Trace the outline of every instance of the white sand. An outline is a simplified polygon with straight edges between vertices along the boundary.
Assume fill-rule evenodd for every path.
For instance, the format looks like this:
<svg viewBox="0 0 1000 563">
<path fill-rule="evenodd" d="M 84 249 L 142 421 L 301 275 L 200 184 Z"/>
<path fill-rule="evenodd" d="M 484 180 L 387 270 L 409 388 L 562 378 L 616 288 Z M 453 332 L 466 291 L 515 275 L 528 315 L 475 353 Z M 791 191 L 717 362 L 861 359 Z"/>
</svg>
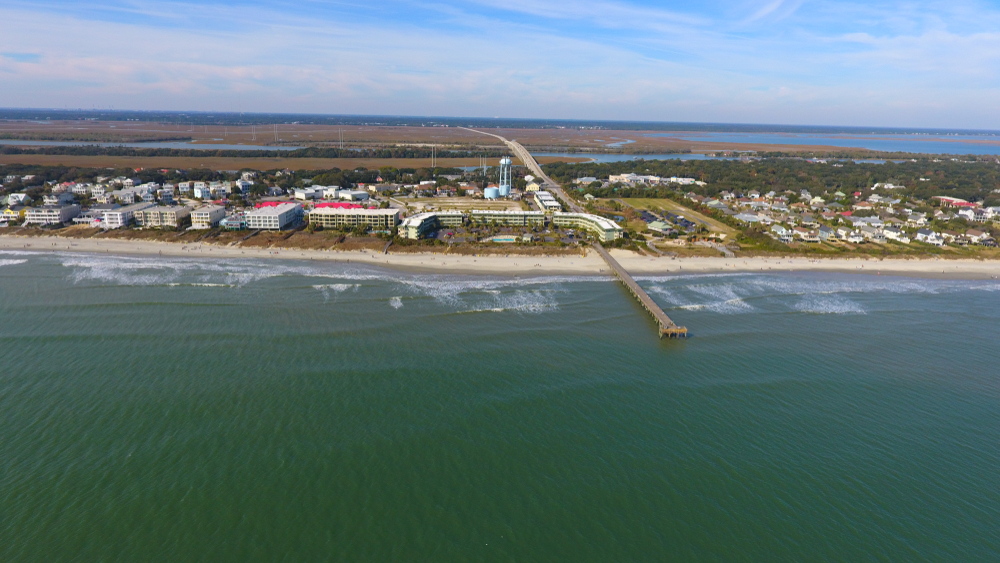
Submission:
<svg viewBox="0 0 1000 563">
<path fill-rule="evenodd" d="M 468 256 L 422 253 L 383 254 L 376 252 L 348 252 L 307 250 L 238 248 L 210 245 L 139 241 L 79 239 L 58 237 L 26 237 L 0 236 L 0 250 L 65 251 L 125 255 L 153 255 L 207 258 L 267 258 L 329 261 L 369 264 L 412 271 L 473 274 L 508 275 L 593 275 L 608 271 L 607 266 L 595 252 L 589 250 L 587 256 Z M 640 275 L 740 272 L 825 271 L 917 277 L 988 279 L 1000 277 L 1000 261 L 921 259 L 869 259 L 747 258 L 695 257 L 691 258 L 647 257 L 630 251 L 612 250 L 612 254 L 631 274 Z"/>
</svg>

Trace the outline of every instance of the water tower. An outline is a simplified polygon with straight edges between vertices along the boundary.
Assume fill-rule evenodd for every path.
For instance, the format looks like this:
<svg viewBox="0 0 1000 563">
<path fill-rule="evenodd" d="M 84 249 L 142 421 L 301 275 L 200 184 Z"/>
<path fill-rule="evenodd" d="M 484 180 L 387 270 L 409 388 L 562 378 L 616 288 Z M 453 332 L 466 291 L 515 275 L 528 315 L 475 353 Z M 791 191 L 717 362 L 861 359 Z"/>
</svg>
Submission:
<svg viewBox="0 0 1000 563">
<path fill-rule="evenodd" d="M 509 197 L 511 192 L 511 187 L 512 183 L 511 179 L 512 161 L 509 157 L 503 157 L 500 161 L 499 197 Z"/>
</svg>

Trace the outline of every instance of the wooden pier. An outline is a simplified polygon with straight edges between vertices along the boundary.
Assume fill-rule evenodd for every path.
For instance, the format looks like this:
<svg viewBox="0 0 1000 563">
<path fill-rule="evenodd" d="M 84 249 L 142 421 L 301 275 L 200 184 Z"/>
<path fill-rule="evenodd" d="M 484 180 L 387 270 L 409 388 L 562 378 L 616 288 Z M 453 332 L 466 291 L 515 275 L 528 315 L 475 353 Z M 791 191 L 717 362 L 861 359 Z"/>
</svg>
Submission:
<svg viewBox="0 0 1000 563">
<path fill-rule="evenodd" d="M 593 247 L 601 256 L 629 292 L 637 299 L 640 304 L 654 319 L 658 323 L 660 338 L 686 338 L 688 333 L 687 328 L 676 325 L 634 280 L 628 272 L 599 244 L 595 243 Z"/>
</svg>

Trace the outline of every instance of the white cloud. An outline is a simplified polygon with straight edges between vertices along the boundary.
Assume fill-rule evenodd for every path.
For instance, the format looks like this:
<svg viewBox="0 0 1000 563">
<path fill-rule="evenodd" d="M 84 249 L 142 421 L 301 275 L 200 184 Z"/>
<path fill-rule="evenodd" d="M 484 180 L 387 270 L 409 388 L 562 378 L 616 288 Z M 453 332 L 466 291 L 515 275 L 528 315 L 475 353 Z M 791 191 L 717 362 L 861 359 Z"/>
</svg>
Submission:
<svg viewBox="0 0 1000 563">
<path fill-rule="evenodd" d="M 1000 89 L 1000 35 L 987 28 L 1000 20 L 995 11 L 984 10 L 965 35 L 951 28 L 977 17 L 966 5 L 925 9 L 905 16 L 887 7 L 789 0 L 754 5 L 749 18 L 731 13 L 725 18 L 597 0 L 571 5 L 549 1 L 512 0 L 501 14 L 498 0 L 478 0 L 476 7 L 436 4 L 425 22 L 415 17 L 373 20 L 340 5 L 324 4 L 324 17 L 273 8 L 154 2 L 128 4 L 124 16 L 113 6 L 99 8 L 101 19 L 49 8 L 44 12 L 24 4 L 0 8 L 6 31 L 0 37 L 0 53 L 31 53 L 33 61 L 0 55 L 0 106 L 106 107 L 154 109 L 456 115 L 888 125 L 1000 127 L 1000 118 L 987 112 Z M 843 23 L 853 13 L 864 25 Z"/>
</svg>

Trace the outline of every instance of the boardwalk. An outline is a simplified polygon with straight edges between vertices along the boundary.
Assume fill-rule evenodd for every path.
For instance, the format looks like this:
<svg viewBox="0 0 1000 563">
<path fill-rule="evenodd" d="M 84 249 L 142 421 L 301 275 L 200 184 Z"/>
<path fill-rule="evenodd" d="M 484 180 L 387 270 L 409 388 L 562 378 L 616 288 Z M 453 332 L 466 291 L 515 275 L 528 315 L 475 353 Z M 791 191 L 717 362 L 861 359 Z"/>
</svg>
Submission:
<svg viewBox="0 0 1000 563">
<path fill-rule="evenodd" d="M 672 338 L 687 337 L 687 328 L 676 325 L 634 280 L 626 270 L 599 244 L 595 243 L 593 247 L 602 257 L 626 288 L 652 316 L 659 326 L 659 334 L 661 338 L 665 337 Z"/>
</svg>

